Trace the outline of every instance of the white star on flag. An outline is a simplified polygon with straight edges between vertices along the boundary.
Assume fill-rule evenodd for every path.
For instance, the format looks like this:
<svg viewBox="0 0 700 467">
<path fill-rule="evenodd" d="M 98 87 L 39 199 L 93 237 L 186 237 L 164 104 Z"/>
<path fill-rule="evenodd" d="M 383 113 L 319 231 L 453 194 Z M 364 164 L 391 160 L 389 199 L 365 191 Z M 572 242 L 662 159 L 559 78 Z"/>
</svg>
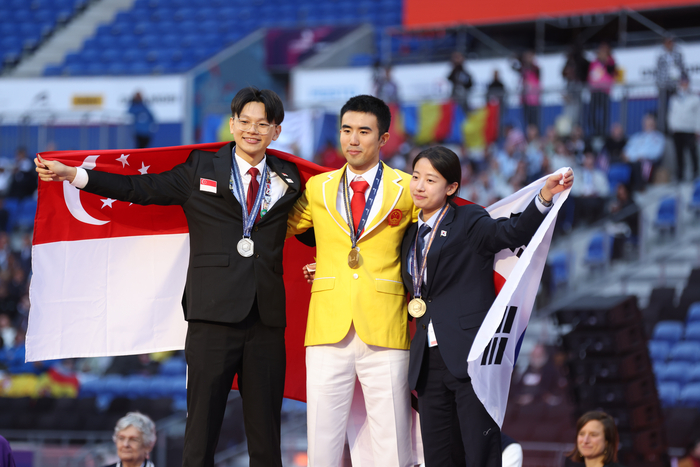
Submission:
<svg viewBox="0 0 700 467">
<path fill-rule="evenodd" d="M 111 207 L 110 208 L 114 207 L 111 205 L 117 200 L 109 198 L 107 199 L 101 199 L 102 203 L 103 201 L 103 207 L 102 205 L 101 209 L 107 206 Z"/>
<path fill-rule="evenodd" d="M 129 156 L 129 154 L 123 154 L 118 158 L 116 160 L 122 163 L 123 169 L 125 166 L 126 165 L 130 165 L 127 160 L 127 159 Z"/>
<path fill-rule="evenodd" d="M 150 168 L 150 164 L 149 166 L 145 166 L 143 162 L 142 163 L 142 167 L 139 169 L 137 170 L 143 175 L 144 175 L 148 173 L 148 169 Z"/>
</svg>

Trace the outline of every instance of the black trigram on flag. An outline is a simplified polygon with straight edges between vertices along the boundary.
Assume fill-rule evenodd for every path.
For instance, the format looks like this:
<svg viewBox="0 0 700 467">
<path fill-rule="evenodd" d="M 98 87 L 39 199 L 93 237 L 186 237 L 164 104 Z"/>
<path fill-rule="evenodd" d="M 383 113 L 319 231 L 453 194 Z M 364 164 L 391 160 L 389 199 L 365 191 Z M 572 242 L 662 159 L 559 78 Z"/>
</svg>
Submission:
<svg viewBox="0 0 700 467">
<path fill-rule="evenodd" d="M 481 361 L 481 365 L 501 364 L 508 340 L 508 337 L 511 331 L 517 311 L 517 306 L 510 306 L 507 309 L 500 324 L 491 340 L 485 349 Z M 498 337 L 498 334 L 506 334 L 503 336 Z"/>
</svg>

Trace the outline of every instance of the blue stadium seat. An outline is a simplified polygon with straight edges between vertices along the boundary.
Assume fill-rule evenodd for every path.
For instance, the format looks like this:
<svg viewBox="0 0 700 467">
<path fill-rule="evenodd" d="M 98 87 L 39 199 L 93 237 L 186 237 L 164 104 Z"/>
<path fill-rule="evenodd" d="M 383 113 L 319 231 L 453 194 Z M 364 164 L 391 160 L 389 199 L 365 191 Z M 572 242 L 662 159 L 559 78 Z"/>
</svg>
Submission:
<svg viewBox="0 0 700 467">
<path fill-rule="evenodd" d="M 151 74 L 151 67 L 148 63 L 143 60 L 141 60 L 128 64 L 128 68 L 127 73 L 133 75 L 146 75 Z"/>
<path fill-rule="evenodd" d="M 700 342 L 684 341 L 680 341 L 673 346 L 669 354 L 669 358 L 673 361 L 684 361 L 693 363 L 700 362 Z"/>
<path fill-rule="evenodd" d="M 656 218 L 654 222 L 655 227 L 661 230 L 674 230 L 677 224 L 676 199 L 675 197 L 669 197 L 662 200 L 659 206 Z"/>
<path fill-rule="evenodd" d="M 45 76 L 61 76 L 63 73 L 63 69 L 61 65 L 49 65 L 44 69 L 43 74 Z"/>
<path fill-rule="evenodd" d="M 558 252 L 553 252 L 548 255 L 547 261 L 551 269 L 551 285 L 552 291 L 556 292 L 561 287 L 565 287 L 569 281 L 569 255 L 564 251 L 560 251 Z"/>
<path fill-rule="evenodd" d="M 686 325 L 685 334 L 685 340 L 688 341 L 700 342 L 700 322 L 696 321 L 692 321 L 694 322 L 690 322 Z"/>
<path fill-rule="evenodd" d="M 662 362 L 666 360 L 668 356 L 671 349 L 671 344 L 666 341 L 658 341 L 650 340 L 648 343 L 649 354 L 651 359 L 656 362 L 657 360 Z"/>
<path fill-rule="evenodd" d="M 36 215 L 37 203 L 36 199 L 32 198 L 26 198 L 21 201 L 19 210 L 16 221 L 17 226 L 24 230 L 30 230 L 33 228 L 35 216 Z"/>
<path fill-rule="evenodd" d="M 160 366 L 159 370 L 162 375 L 175 376 L 180 376 L 186 374 L 186 370 L 187 366 L 185 361 L 183 358 L 173 357 L 169 359 L 162 362 Z"/>
<path fill-rule="evenodd" d="M 700 302 L 694 302 L 689 306 L 686 317 L 687 323 L 696 322 L 700 322 Z"/>
<path fill-rule="evenodd" d="M 121 395 L 125 396 L 131 399 L 134 399 L 140 397 L 149 397 L 150 387 L 150 379 L 151 378 L 139 375 L 135 375 L 126 377 L 123 386 L 123 390 Z"/>
<path fill-rule="evenodd" d="M 127 74 L 127 65 L 122 61 L 120 60 L 113 63 L 108 64 L 107 71 L 110 75 L 118 76 Z"/>
<path fill-rule="evenodd" d="M 611 164 L 608 170 L 608 177 L 609 185 L 613 190 L 619 183 L 625 184 L 629 184 L 631 177 L 631 168 L 628 164 L 620 163 L 614 163 L 616 164 Z"/>
<path fill-rule="evenodd" d="M 660 365 L 657 369 L 656 377 L 659 382 L 674 381 L 684 385 L 688 380 L 690 376 L 690 371 L 693 366 L 691 363 L 683 361 L 673 361 L 664 365 Z"/>
<path fill-rule="evenodd" d="M 696 214 L 700 213 L 700 180 L 696 180 L 694 183 L 693 193 L 688 205 L 689 209 L 693 210 Z"/>
<path fill-rule="evenodd" d="M 683 335 L 684 327 L 683 322 L 667 320 L 665 321 L 659 321 L 654 327 L 652 334 L 652 340 L 660 340 L 667 341 L 672 344 L 673 344 L 679 341 Z"/>
<path fill-rule="evenodd" d="M 687 382 L 690 383 L 700 383 L 700 363 L 696 363 L 696 364 L 692 366 L 689 372 L 689 374 Z"/>
<path fill-rule="evenodd" d="M 694 383 L 686 385 L 682 388 L 679 397 L 678 401 L 678 405 L 686 407 L 700 407 L 700 383 Z"/>
<path fill-rule="evenodd" d="M 585 263 L 590 266 L 595 267 L 603 266 L 607 264 L 609 255 L 609 251 L 608 242 L 606 234 L 602 232 L 598 232 L 592 236 L 588 246 L 587 253 L 584 259 Z"/>
<path fill-rule="evenodd" d="M 671 407 L 675 406 L 678 399 L 681 391 L 681 387 L 679 383 L 675 382 L 663 382 L 658 385 L 658 391 L 659 399 L 663 407 Z"/>
</svg>

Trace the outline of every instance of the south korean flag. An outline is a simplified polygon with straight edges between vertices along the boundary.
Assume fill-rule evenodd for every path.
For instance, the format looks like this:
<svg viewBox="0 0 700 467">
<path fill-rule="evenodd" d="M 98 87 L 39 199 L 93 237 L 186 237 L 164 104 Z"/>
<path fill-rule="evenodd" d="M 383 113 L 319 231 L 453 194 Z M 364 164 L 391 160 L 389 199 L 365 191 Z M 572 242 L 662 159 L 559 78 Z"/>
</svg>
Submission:
<svg viewBox="0 0 700 467">
<path fill-rule="evenodd" d="M 501 427 L 504 419 L 512 373 L 528 323 L 548 253 L 557 214 L 570 193 L 570 188 L 554 196 L 554 204 L 528 245 L 513 249 L 506 249 L 496 254 L 494 262 L 494 275 L 498 294 L 475 338 L 468 357 L 468 370 L 475 393 L 495 422 Z M 548 175 L 486 209 L 493 218 L 509 217 L 520 214 L 537 195 Z M 559 174 L 565 173 L 569 168 L 563 168 L 554 173 Z"/>
</svg>

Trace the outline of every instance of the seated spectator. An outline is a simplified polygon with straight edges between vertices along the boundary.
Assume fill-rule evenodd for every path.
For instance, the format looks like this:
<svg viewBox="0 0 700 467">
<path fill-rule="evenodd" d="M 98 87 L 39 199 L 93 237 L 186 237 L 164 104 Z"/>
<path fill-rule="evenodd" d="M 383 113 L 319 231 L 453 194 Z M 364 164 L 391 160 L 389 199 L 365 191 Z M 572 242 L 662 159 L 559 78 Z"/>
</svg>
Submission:
<svg viewBox="0 0 700 467">
<path fill-rule="evenodd" d="M 543 344 L 537 344 L 532 350 L 527 368 L 522 374 L 518 375 L 514 378 L 513 396 L 519 405 L 527 405 L 536 402 L 543 402 L 554 407 L 562 402 L 563 398 L 562 384 L 559 370 Z M 564 377 L 564 386 L 566 381 Z"/>
<path fill-rule="evenodd" d="M 585 154 L 582 167 L 577 168 L 578 181 L 572 189 L 571 195 L 574 200 L 575 214 L 575 222 L 592 223 L 602 218 L 605 213 L 604 208 L 610 193 L 609 183 L 606 175 L 600 169 L 596 168 L 595 163 L 596 158 L 592 151 L 588 150 Z"/>
<path fill-rule="evenodd" d="M 568 151 L 574 158 L 577 164 L 582 164 L 585 151 L 589 150 L 590 145 L 586 140 L 584 136 L 584 131 L 581 125 L 575 125 L 572 130 L 570 137 L 566 143 Z"/>
<path fill-rule="evenodd" d="M 4 348 L 9 349 L 14 344 L 17 331 L 12 325 L 10 318 L 7 314 L 0 314 L 0 337 L 4 343 Z"/>
<path fill-rule="evenodd" d="M 156 441 L 156 430 L 155 423 L 147 416 L 138 412 L 129 412 L 127 415 L 118 420 L 114 430 L 113 440 L 116 446 L 118 456 L 121 461 L 106 467 L 154 467 L 154 465 L 149 459 L 150 453 L 154 446 Z"/>
<path fill-rule="evenodd" d="M 621 467 L 617 460 L 619 437 L 617 429 L 613 418 L 606 413 L 598 411 L 592 411 L 586 413 L 578 419 L 576 429 L 577 436 L 576 441 L 576 446 L 568 456 L 573 462 L 584 462 L 586 467 Z"/>
<path fill-rule="evenodd" d="M 643 190 L 652 178 L 652 173 L 661 163 L 665 148 L 666 141 L 664 135 L 656 129 L 656 121 L 654 115 L 648 114 L 642 118 L 643 131 L 633 134 L 623 149 L 623 159 L 631 165 L 632 169 L 632 182 L 634 190 Z"/>
<path fill-rule="evenodd" d="M 623 158 L 623 149 L 627 143 L 627 139 L 624 133 L 624 129 L 620 123 L 618 121 L 612 125 L 610 134 L 606 137 L 601 155 L 606 159 L 606 167 L 612 164 L 625 162 Z"/>
<path fill-rule="evenodd" d="M 616 188 L 616 198 L 610 206 L 611 222 L 607 229 L 609 233 L 613 236 L 612 259 L 619 259 L 624 257 L 624 250 L 625 246 L 628 242 L 633 243 L 637 241 L 639 233 L 639 209 L 632 197 L 628 186 L 623 184 L 619 184 Z"/>
<path fill-rule="evenodd" d="M 685 173 L 685 153 L 687 148 L 693 170 L 693 178 L 697 178 L 700 174 L 698 160 L 697 139 L 700 134 L 700 97 L 689 90 L 689 78 L 683 74 L 679 82 L 678 92 L 670 98 L 668 117 L 668 128 L 672 134 L 675 148 L 677 166 L 677 181 L 683 181 Z"/>
<path fill-rule="evenodd" d="M 539 128 L 535 125 L 528 125 L 527 130 L 527 147 L 525 151 L 525 154 L 527 162 L 527 174 L 529 178 L 538 173 L 541 167 L 544 154 L 544 144 L 542 139 L 539 134 Z"/>
<path fill-rule="evenodd" d="M 106 374 L 112 374 L 131 375 L 135 374 L 144 375 L 152 375 L 157 374 L 159 368 L 159 364 L 151 359 L 148 354 L 137 355 L 119 356 L 115 357 L 110 367 L 107 369 Z"/>
</svg>

